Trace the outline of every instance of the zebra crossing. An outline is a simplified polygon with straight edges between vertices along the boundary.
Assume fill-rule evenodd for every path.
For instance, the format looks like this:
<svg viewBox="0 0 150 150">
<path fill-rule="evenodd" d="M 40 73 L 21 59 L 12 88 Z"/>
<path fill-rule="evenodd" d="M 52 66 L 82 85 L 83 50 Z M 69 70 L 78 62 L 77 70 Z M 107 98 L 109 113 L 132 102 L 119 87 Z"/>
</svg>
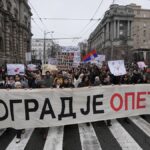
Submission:
<svg viewBox="0 0 150 150">
<path fill-rule="evenodd" d="M 25 134 L 22 134 L 22 138 L 20 143 L 16 144 L 16 140 L 15 137 L 16 133 L 14 129 L 0 130 L 0 150 L 150 150 L 150 116 L 146 116 L 146 118 L 142 118 L 141 116 L 137 116 L 133 117 L 128 117 L 129 124 L 122 119 L 112 120 L 112 127 L 107 127 L 104 121 L 90 123 L 90 127 L 85 124 L 71 125 L 55 127 L 40 129 L 39 128 L 35 129 L 26 129 Z M 46 134 L 46 138 L 42 138 L 44 134 Z"/>
</svg>

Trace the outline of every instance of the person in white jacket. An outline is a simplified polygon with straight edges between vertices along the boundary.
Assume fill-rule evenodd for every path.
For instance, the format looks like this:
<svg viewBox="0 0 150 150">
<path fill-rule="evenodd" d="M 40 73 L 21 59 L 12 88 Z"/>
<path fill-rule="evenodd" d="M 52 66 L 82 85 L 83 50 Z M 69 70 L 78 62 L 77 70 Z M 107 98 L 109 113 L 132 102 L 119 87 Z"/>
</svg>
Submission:
<svg viewBox="0 0 150 150">
<path fill-rule="evenodd" d="M 74 84 L 75 88 L 77 88 L 79 84 L 80 82 L 81 84 L 82 79 L 84 76 L 83 72 L 82 74 L 80 74 L 77 80 L 74 78 Z"/>
</svg>

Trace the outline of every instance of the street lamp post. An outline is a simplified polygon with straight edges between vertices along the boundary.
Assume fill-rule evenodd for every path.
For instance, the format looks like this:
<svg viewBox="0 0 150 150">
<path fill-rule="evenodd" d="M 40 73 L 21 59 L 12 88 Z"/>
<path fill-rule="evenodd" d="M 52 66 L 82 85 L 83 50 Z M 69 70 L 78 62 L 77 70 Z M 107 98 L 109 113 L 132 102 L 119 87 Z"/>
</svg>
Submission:
<svg viewBox="0 0 150 150">
<path fill-rule="evenodd" d="M 43 57 L 43 64 L 45 64 L 45 63 L 46 59 L 45 61 L 46 57 L 46 40 L 45 42 L 46 38 L 46 31 L 44 31 L 44 50 L 43 54 L 44 52 Z"/>
<path fill-rule="evenodd" d="M 44 52 L 43 57 L 43 63 L 46 64 L 46 35 L 50 33 L 51 33 L 51 34 L 55 32 L 53 31 L 48 32 L 44 31 L 44 46 L 43 51 L 44 49 L 43 54 Z"/>
</svg>

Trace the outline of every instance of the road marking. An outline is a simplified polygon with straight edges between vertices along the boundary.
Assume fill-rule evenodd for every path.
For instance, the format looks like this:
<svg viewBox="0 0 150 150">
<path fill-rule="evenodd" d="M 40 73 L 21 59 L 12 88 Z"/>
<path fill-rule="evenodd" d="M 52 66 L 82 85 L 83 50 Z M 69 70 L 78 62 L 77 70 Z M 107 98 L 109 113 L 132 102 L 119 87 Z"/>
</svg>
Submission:
<svg viewBox="0 0 150 150">
<path fill-rule="evenodd" d="M 122 150 L 142 150 L 142 149 L 136 142 L 132 137 L 121 125 L 117 120 L 112 120 L 112 126 L 109 128 L 113 135 L 116 139 L 122 148 Z"/>
<path fill-rule="evenodd" d="M 1 129 L 0 132 L 0 136 L 4 134 L 3 133 L 7 130 L 5 129 Z"/>
<path fill-rule="evenodd" d="M 134 117 L 131 117 L 129 118 L 132 122 L 136 124 L 136 126 L 138 126 L 144 133 L 150 137 L 150 124 L 146 121 L 140 117 L 138 116 Z"/>
<path fill-rule="evenodd" d="M 91 123 L 90 126 L 88 126 L 85 124 L 80 124 L 78 125 L 79 127 L 79 131 L 80 137 L 82 148 L 82 150 L 102 150 L 102 149 L 96 135 L 93 127 Z"/>
<path fill-rule="evenodd" d="M 63 145 L 63 142 L 64 128 L 65 127 L 62 126 L 58 127 L 53 127 L 49 128 L 48 134 L 46 140 L 44 148 L 44 150 L 62 150 L 63 148 L 62 149 Z"/>
<path fill-rule="evenodd" d="M 24 149 L 32 134 L 34 129 L 26 129 L 24 134 L 22 134 L 20 143 L 17 143 L 16 145 L 16 136 L 8 146 L 6 150 L 24 150 Z"/>
</svg>

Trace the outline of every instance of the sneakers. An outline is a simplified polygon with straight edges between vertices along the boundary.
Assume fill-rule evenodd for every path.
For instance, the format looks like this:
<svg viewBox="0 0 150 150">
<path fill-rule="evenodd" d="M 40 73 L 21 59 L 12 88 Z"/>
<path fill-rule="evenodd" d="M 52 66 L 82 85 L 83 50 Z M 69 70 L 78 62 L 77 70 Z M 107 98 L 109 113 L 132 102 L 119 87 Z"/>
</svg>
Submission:
<svg viewBox="0 0 150 150">
<path fill-rule="evenodd" d="M 112 120 L 108 120 L 107 121 L 106 120 L 107 124 L 108 127 L 112 126 L 111 121 Z"/>
<path fill-rule="evenodd" d="M 110 123 L 107 123 L 108 128 L 109 127 L 113 125 L 109 122 Z"/>
<path fill-rule="evenodd" d="M 22 132 L 23 135 L 25 133 L 25 129 L 23 129 Z"/>
<path fill-rule="evenodd" d="M 16 143 L 20 143 L 21 139 L 22 138 L 16 138 Z"/>
<path fill-rule="evenodd" d="M 86 126 L 90 126 L 90 123 L 86 123 Z"/>
</svg>

